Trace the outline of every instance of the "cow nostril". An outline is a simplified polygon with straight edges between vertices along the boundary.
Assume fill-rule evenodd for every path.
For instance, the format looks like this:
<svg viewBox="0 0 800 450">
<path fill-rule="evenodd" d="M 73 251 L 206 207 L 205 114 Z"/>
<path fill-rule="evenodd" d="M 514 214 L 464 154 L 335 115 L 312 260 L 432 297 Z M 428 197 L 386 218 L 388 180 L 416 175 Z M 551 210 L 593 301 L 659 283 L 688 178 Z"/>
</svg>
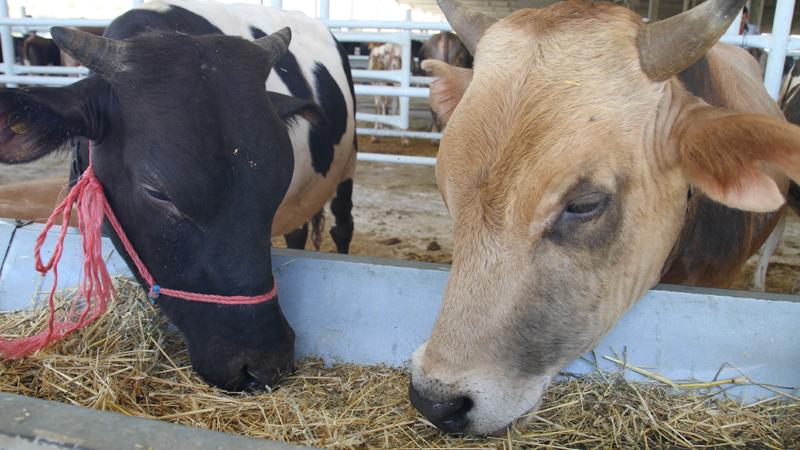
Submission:
<svg viewBox="0 0 800 450">
<path fill-rule="evenodd" d="M 463 432 L 466 428 L 468 424 L 467 413 L 473 408 L 474 404 L 470 397 L 462 396 L 447 400 L 442 401 L 425 398 L 413 385 L 413 383 L 409 383 L 409 397 L 410 401 L 415 408 L 432 423 L 437 427 L 446 432 L 454 433 Z"/>
<path fill-rule="evenodd" d="M 264 390 L 265 386 L 259 379 L 259 377 L 255 376 L 248 370 L 248 366 L 243 366 L 240 372 L 240 376 L 243 382 L 241 383 L 243 390 L 250 392 Z"/>
<path fill-rule="evenodd" d="M 240 370 L 240 389 L 248 392 L 267 391 L 271 391 L 272 389 L 286 373 L 276 368 L 265 373 L 263 372 L 257 372 L 246 365 Z"/>
</svg>

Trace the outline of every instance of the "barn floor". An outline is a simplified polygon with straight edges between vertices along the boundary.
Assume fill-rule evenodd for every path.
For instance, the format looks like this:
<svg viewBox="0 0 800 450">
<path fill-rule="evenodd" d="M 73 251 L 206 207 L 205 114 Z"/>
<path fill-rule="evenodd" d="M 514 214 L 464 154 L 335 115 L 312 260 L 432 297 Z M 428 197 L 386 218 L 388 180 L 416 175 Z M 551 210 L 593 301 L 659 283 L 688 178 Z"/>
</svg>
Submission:
<svg viewBox="0 0 800 450">
<path fill-rule="evenodd" d="M 449 217 L 437 190 L 433 167 L 372 163 L 360 163 L 356 173 L 354 195 L 354 212 L 356 231 L 351 247 L 351 254 L 442 263 L 450 263 L 452 258 L 452 240 Z M 767 290 L 773 292 L 792 293 L 796 282 L 800 279 L 800 219 L 791 213 L 783 241 L 772 260 L 767 281 Z M 67 176 L 69 154 L 46 157 L 37 162 L 13 166 L 0 166 L 0 185 L 55 176 Z M 395 153 L 424 156 L 435 156 L 437 143 L 425 140 L 412 140 L 409 147 L 401 147 L 398 138 L 382 138 L 378 143 L 371 143 L 369 137 L 360 137 L 359 142 L 360 152 Z M 754 256 L 741 273 L 734 287 L 740 289 L 746 289 L 757 260 Z M 333 251 L 333 244 L 325 231 L 322 251 Z M 274 241 L 276 246 L 283 246 L 283 240 L 277 237 Z"/>
</svg>

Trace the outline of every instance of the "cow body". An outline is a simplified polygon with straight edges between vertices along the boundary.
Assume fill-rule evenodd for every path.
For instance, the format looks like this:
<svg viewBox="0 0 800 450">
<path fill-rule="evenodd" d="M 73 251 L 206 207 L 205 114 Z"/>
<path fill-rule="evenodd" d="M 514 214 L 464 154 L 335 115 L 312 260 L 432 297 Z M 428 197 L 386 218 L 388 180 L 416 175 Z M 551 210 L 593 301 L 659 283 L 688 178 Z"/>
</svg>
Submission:
<svg viewBox="0 0 800 450">
<path fill-rule="evenodd" d="M 420 65 L 426 60 L 431 59 L 441 61 L 455 67 L 468 68 L 472 68 L 472 56 L 462 42 L 454 33 L 448 32 L 442 32 L 433 35 L 423 44 L 418 53 L 418 60 Z M 432 124 L 431 131 L 436 132 L 440 131 L 443 127 L 438 118 L 435 112 L 431 111 L 432 115 Z"/>
<path fill-rule="evenodd" d="M 0 185 L 0 217 L 40 223 L 46 222 L 59 201 L 68 190 L 68 178 L 58 177 Z M 77 218 L 73 215 L 70 222 L 73 226 L 77 224 Z"/>
<path fill-rule="evenodd" d="M 732 284 L 746 260 L 760 249 L 777 223 L 782 213 L 759 214 L 726 207 L 701 194 L 689 196 L 684 227 L 675 245 L 661 282 L 666 283 L 713 287 L 727 287 Z M 761 69 L 755 60 L 743 49 L 726 44 L 719 43 L 705 57 L 677 76 L 688 90 L 711 105 L 739 111 L 753 112 L 783 119 L 780 107 L 765 93 L 761 79 Z M 789 182 L 786 177 L 780 176 L 782 192 L 787 191 Z"/>
<path fill-rule="evenodd" d="M 372 48 L 369 55 L 368 66 L 368 70 L 384 71 L 397 71 L 401 69 L 402 65 L 402 51 L 400 46 L 396 44 L 386 43 Z M 377 115 L 395 115 L 399 114 L 399 98 L 392 96 L 375 96 L 374 99 Z M 392 86 L 392 82 L 374 82 L 375 85 Z M 379 122 L 375 122 L 374 129 L 382 129 L 384 125 Z M 408 138 L 402 138 L 402 145 L 408 145 Z M 379 138 L 373 135 L 370 142 L 376 142 Z"/>
<path fill-rule="evenodd" d="M 455 33 L 447 32 L 441 32 L 431 36 L 422 46 L 418 53 L 418 59 L 420 63 L 428 59 L 435 59 L 457 67 L 472 68 L 472 56 Z"/>
<path fill-rule="evenodd" d="M 538 405 L 550 380 L 563 366 L 593 348 L 626 310 L 659 281 L 722 287 L 728 286 L 747 257 L 759 248 L 781 215 L 790 180 L 800 180 L 800 128 L 787 123 L 762 86 L 759 67 L 744 49 L 716 43 L 742 6 L 741 1 L 713 0 L 668 20 L 645 25 L 632 11 L 611 4 L 570 1 L 539 9 L 521 10 L 497 22 L 452 0 L 438 0 L 454 28 L 475 56 L 474 71 L 430 61 L 423 65 L 438 77 L 431 87 L 431 106 L 447 123 L 437 158 L 437 184 L 453 221 L 454 241 L 453 263 L 441 309 L 430 337 L 413 355 L 410 399 L 416 408 L 443 430 L 481 434 L 498 432 Z"/>
<path fill-rule="evenodd" d="M 120 16 L 107 28 L 105 37 L 55 26 L 50 32 L 58 46 L 92 71 L 88 77 L 62 88 L 0 89 L 0 162 L 19 163 L 37 159 L 72 141 L 75 148 L 74 173 L 84 172 L 91 154 L 93 171 L 129 241 L 159 286 L 207 295 L 255 297 L 275 290 L 270 253 L 272 236 L 301 226 L 336 192 L 332 205 L 338 227 L 331 231 L 340 251 L 345 250 L 352 232 L 350 175 L 355 160 L 353 91 L 346 60 L 332 35 L 322 24 L 295 13 L 286 13 L 257 6 L 175 1 L 147 3 Z M 274 383 L 293 366 L 294 333 L 282 313 L 278 297 L 258 304 L 224 306 L 184 300 L 161 291 L 156 303 L 185 336 L 193 367 L 209 382 L 229 390 L 261 389 Z M 105 229 L 146 292 L 152 288 L 137 270 L 115 231 L 107 223 Z"/>
<path fill-rule="evenodd" d="M 61 66 L 61 55 L 60 51 L 52 39 L 42 37 L 34 33 L 30 33 L 25 39 L 23 43 L 24 64 L 34 66 Z"/>
</svg>

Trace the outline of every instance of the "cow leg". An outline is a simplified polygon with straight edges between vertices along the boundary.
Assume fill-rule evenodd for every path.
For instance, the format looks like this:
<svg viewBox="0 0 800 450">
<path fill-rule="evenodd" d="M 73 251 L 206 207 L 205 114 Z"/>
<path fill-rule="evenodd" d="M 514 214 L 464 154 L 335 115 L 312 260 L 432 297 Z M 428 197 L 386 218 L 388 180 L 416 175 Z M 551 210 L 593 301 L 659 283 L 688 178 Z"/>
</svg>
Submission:
<svg viewBox="0 0 800 450">
<path fill-rule="evenodd" d="M 322 243 L 322 230 L 324 226 L 325 222 L 325 217 L 324 204 L 323 207 L 312 217 L 310 221 L 311 225 L 311 240 L 313 248 L 317 251 L 320 251 Z"/>
<path fill-rule="evenodd" d="M 376 115 L 386 115 L 386 105 L 383 97 L 375 97 Z M 372 135 L 370 139 L 370 143 L 375 143 L 379 141 L 378 135 Z M 376 121 L 374 125 L 374 129 L 378 130 L 382 128 L 382 124 Z"/>
<path fill-rule="evenodd" d="M 284 237 L 287 247 L 291 249 L 297 249 L 301 250 L 305 249 L 305 245 L 308 237 L 308 223 L 306 223 L 301 227 L 284 235 Z"/>
<path fill-rule="evenodd" d="M 338 254 L 348 254 L 350 243 L 352 239 L 354 227 L 352 213 L 351 215 L 353 205 L 352 198 L 353 183 L 351 177 L 338 185 L 335 197 L 331 201 L 330 209 L 335 219 L 335 225 L 330 229 L 330 234 L 336 246 Z"/>
<path fill-rule="evenodd" d="M 769 263 L 771 257 L 774 253 L 783 235 L 786 223 L 786 215 L 789 211 L 785 211 L 781 217 L 765 243 L 757 266 L 753 274 L 751 285 L 751 290 L 765 291 L 766 276 Z"/>
</svg>

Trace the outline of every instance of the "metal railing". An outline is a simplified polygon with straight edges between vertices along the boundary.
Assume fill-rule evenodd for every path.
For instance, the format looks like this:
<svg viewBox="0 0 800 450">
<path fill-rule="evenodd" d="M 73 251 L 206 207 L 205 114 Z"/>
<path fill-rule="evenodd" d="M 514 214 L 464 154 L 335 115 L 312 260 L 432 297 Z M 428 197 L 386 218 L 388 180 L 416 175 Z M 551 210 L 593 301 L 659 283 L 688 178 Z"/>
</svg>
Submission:
<svg viewBox="0 0 800 450">
<path fill-rule="evenodd" d="M 441 133 L 410 130 L 410 98 L 428 98 L 431 78 L 412 76 L 412 39 L 421 35 L 412 31 L 451 31 L 451 26 L 442 22 L 412 22 L 409 13 L 404 21 L 329 20 L 329 0 L 320 0 L 319 18 L 329 27 L 340 42 L 375 42 L 396 44 L 402 48 L 401 70 L 377 71 L 358 69 L 352 71 L 354 79 L 359 80 L 355 87 L 355 95 L 399 97 L 399 113 L 395 115 L 382 115 L 358 112 L 356 117 L 359 122 L 380 123 L 394 127 L 394 129 L 378 129 L 359 127 L 356 132 L 363 135 L 441 139 Z M 3 61 L 0 65 L 0 83 L 13 87 L 17 84 L 59 86 L 67 85 L 76 81 L 75 76 L 85 76 L 88 72 L 84 67 L 49 67 L 17 65 L 15 61 L 12 28 L 34 29 L 56 25 L 82 27 L 107 26 L 111 20 L 70 19 L 10 18 L 7 0 L 0 0 L 0 39 Z M 780 90 L 784 61 L 787 54 L 800 56 L 800 38 L 790 36 L 790 28 L 795 0 L 778 0 L 772 34 L 738 35 L 740 16 L 734 22 L 721 40 L 736 45 L 767 50 L 768 55 L 764 84 L 771 96 L 777 100 Z M 436 159 L 415 157 L 405 158 L 394 155 L 383 155 L 372 160 L 431 164 Z M 392 86 L 367 84 L 363 80 L 389 82 Z M 282 8 L 282 0 L 271 0 L 271 6 Z M 133 6 L 140 4 L 143 0 L 133 0 Z M 361 61 L 367 55 L 362 55 L 353 59 Z M 359 159 L 368 159 L 365 154 L 361 154 Z"/>
<path fill-rule="evenodd" d="M 433 78 L 412 76 L 412 39 L 421 35 L 412 31 L 450 30 L 448 23 L 432 22 L 412 22 L 407 15 L 406 21 L 397 21 L 329 20 L 329 1 L 320 0 L 320 19 L 329 27 L 340 42 L 366 42 L 389 43 L 401 46 L 401 70 L 381 71 L 356 69 L 352 71 L 354 79 L 358 81 L 355 86 L 355 95 L 397 97 L 399 101 L 399 113 L 395 115 L 383 115 L 361 112 L 357 112 L 356 119 L 361 122 L 378 123 L 391 126 L 395 129 L 376 129 L 364 127 L 358 129 L 359 134 L 367 135 L 423 138 L 437 140 L 441 138 L 441 133 L 410 130 L 410 98 L 427 98 L 429 94 L 428 86 Z M 19 85 L 65 86 L 76 81 L 76 76 L 85 76 L 89 71 L 83 67 L 28 66 L 16 64 L 11 32 L 12 28 L 45 29 L 51 26 L 94 27 L 108 26 L 112 20 L 83 19 L 9 18 L 8 0 L 0 0 L 0 40 L 2 44 L 3 62 L 0 66 L 0 83 L 13 87 Z M 392 85 L 369 85 L 370 81 L 378 81 Z M 282 2 L 272 0 L 272 6 L 280 8 Z M 392 31 L 349 31 L 359 29 Z M 138 5 L 142 0 L 135 0 L 133 4 Z"/>
</svg>

